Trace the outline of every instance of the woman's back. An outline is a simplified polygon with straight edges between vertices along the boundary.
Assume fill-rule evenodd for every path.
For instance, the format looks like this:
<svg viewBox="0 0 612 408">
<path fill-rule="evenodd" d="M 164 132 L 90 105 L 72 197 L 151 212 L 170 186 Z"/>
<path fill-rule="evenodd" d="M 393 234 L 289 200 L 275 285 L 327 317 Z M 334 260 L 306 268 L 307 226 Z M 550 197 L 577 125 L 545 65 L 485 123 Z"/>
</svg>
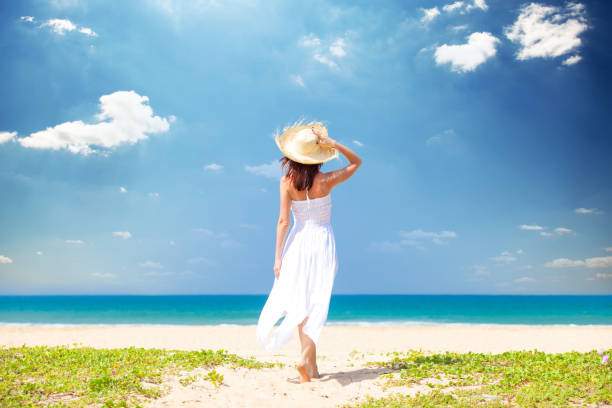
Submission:
<svg viewBox="0 0 612 408">
<path fill-rule="evenodd" d="M 316 198 L 308 197 L 304 200 L 292 200 L 291 209 L 294 219 L 294 227 L 300 228 L 306 223 L 312 223 L 317 225 L 326 226 L 330 224 L 331 212 L 332 203 L 330 193 L 321 197 Z"/>
<path fill-rule="evenodd" d="M 309 131 L 306 126 L 293 126 L 276 139 L 277 144 L 285 156 L 281 161 L 281 166 L 286 173 L 280 184 L 280 212 L 278 222 L 274 269 L 275 279 L 273 287 L 261 313 L 257 327 L 257 337 L 266 348 L 275 348 L 288 341 L 297 326 L 302 347 L 302 359 L 297 368 L 302 382 L 319 377 L 316 361 L 316 344 L 327 317 L 329 302 L 337 269 L 337 263 L 334 234 L 330 223 L 331 209 L 331 191 L 335 186 L 351 177 L 360 165 L 361 160 L 354 152 L 324 135 L 313 126 Z M 322 174 L 319 170 L 322 163 L 338 156 L 334 149 L 340 151 L 350 162 L 345 168 Z M 290 213 L 294 214 L 294 225 L 287 237 L 290 225 Z M 283 321 L 271 335 L 274 325 L 284 315 Z"/>
<path fill-rule="evenodd" d="M 323 173 L 319 172 L 314 177 L 311 187 L 307 190 L 299 190 L 292 184 L 288 178 L 283 177 L 292 200 L 293 201 L 306 201 L 308 197 L 311 200 L 326 196 L 330 194 L 331 190 L 329 183 L 325 181 L 329 173 Z"/>
</svg>

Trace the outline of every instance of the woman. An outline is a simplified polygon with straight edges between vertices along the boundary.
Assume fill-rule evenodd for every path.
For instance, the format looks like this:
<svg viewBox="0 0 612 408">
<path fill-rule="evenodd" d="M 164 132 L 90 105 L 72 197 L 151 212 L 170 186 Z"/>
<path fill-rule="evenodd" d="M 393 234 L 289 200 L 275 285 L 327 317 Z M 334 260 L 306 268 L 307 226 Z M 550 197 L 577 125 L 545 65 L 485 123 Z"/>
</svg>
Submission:
<svg viewBox="0 0 612 408">
<path fill-rule="evenodd" d="M 327 131 L 322 124 L 313 122 L 303 126 L 299 122 L 285 129 L 282 135 L 276 137 L 276 143 L 285 156 L 280 161 L 285 174 L 280 181 L 280 213 L 278 221 L 274 269 L 275 279 L 273 287 L 260 316 L 257 328 L 257 337 L 266 348 L 275 348 L 285 343 L 292 337 L 293 329 L 297 326 L 301 345 L 301 358 L 297 367 L 301 382 L 308 382 L 312 378 L 319 378 L 316 360 L 316 346 L 322 328 L 326 321 L 332 288 L 337 269 L 334 234 L 330 222 L 331 201 L 330 193 L 333 188 L 353 175 L 361 164 L 361 160 L 353 151 L 327 136 Z M 351 162 L 344 168 L 326 173 L 319 172 L 322 163 L 337 157 L 339 151 Z M 290 209 L 293 213 L 294 224 L 285 243 L 290 224 Z M 284 320 L 270 336 L 273 326 L 284 315 Z"/>
</svg>

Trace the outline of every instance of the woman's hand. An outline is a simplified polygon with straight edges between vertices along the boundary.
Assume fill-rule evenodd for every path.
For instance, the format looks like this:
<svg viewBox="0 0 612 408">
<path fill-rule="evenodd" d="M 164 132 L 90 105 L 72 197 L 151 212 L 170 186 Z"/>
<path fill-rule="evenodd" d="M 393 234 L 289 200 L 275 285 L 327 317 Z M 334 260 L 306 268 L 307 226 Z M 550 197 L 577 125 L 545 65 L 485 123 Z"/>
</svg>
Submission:
<svg viewBox="0 0 612 408">
<path fill-rule="evenodd" d="M 318 141 L 317 143 L 322 146 L 325 147 L 335 148 L 336 143 L 337 142 L 327 136 L 324 136 L 321 132 L 321 131 L 317 129 L 313 126 L 311 129 L 313 133 L 314 134 L 318 137 Z"/>
<path fill-rule="evenodd" d="M 278 260 L 275 260 L 274 266 L 273 270 L 274 269 L 275 278 L 278 279 L 279 279 L 282 262 L 279 258 Z"/>
</svg>

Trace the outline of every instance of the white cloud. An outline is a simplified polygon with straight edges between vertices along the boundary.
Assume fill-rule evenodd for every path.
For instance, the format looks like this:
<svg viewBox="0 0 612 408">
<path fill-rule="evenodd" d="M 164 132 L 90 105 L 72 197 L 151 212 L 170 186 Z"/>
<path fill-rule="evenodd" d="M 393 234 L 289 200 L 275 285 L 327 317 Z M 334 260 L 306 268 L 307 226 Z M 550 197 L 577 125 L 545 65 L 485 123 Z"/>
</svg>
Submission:
<svg viewBox="0 0 612 408">
<path fill-rule="evenodd" d="M 436 45 L 435 44 L 428 47 L 424 47 L 419 50 L 418 54 L 425 53 L 431 51 L 433 51 L 436 47 Z"/>
<path fill-rule="evenodd" d="M 164 267 L 158 262 L 156 262 L 148 260 L 139 264 L 139 265 L 142 268 L 153 269 L 161 269 Z"/>
<path fill-rule="evenodd" d="M 90 37 L 97 37 L 98 35 L 91 28 L 85 27 L 77 27 L 74 23 L 67 19 L 50 19 L 42 23 L 40 27 L 48 27 L 55 33 L 59 35 L 65 35 L 66 32 L 71 32 L 76 30 L 80 33 Z M 33 16 L 32 21 L 22 18 L 24 21 L 33 22 Z"/>
<path fill-rule="evenodd" d="M 169 130 L 168 119 L 153 115 L 153 110 L 148 104 L 148 97 L 140 95 L 133 91 L 118 91 L 111 94 L 100 96 L 100 113 L 95 116 L 99 122 L 94 124 L 87 124 L 82 121 L 67 122 L 33 133 L 27 137 L 18 139 L 22 146 L 29 148 L 48 149 L 56 150 L 61 149 L 68 149 L 71 153 L 86 155 L 96 151 L 91 146 L 97 146 L 108 149 L 124 144 L 134 144 L 139 141 L 147 139 L 147 134 L 165 132 Z"/>
<path fill-rule="evenodd" d="M 126 240 L 131 238 L 132 236 L 130 232 L 126 231 L 114 231 L 116 232 L 112 232 L 112 234 L 114 237 L 118 237 L 123 239 Z"/>
<path fill-rule="evenodd" d="M 106 279 L 111 279 L 116 278 L 116 275 L 111 273 L 103 273 L 93 272 L 95 273 L 91 273 L 90 275 L 97 278 Z"/>
<path fill-rule="evenodd" d="M 436 135 L 432 136 L 426 140 L 426 145 L 431 146 L 431 145 L 435 145 L 441 142 L 441 136 L 439 135 Z"/>
<path fill-rule="evenodd" d="M 515 252 L 518 254 L 522 254 L 525 252 L 521 249 L 519 249 Z"/>
<path fill-rule="evenodd" d="M 119 190 L 122 193 L 127 193 L 127 189 L 125 187 L 121 186 L 120 185 Z"/>
<path fill-rule="evenodd" d="M 456 238 L 457 236 L 456 232 L 451 231 L 429 232 L 419 229 L 408 232 L 400 231 L 400 235 L 406 238 L 413 238 L 417 239 L 422 238 Z"/>
<path fill-rule="evenodd" d="M 500 263 L 508 263 L 513 262 L 517 260 L 517 258 L 512 255 L 509 251 L 504 251 L 499 255 L 494 257 L 490 257 L 489 259 L 495 262 Z"/>
<path fill-rule="evenodd" d="M 612 279 L 612 274 L 597 273 L 595 277 L 598 279 Z"/>
<path fill-rule="evenodd" d="M 464 3 L 463 1 L 455 1 L 454 3 L 448 4 L 442 7 L 443 11 L 448 12 L 452 12 L 463 7 Z"/>
<path fill-rule="evenodd" d="M 211 230 L 206 228 L 195 228 L 194 231 L 200 233 L 201 233 L 208 236 L 213 236 L 214 234 L 215 233 Z"/>
<path fill-rule="evenodd" d="M 46 26 L 50 27 L 52 31 L 59 35 L 63 35 L 67 32 L 74 31 L 76 27 L 70 20 L 64 19 L 50 19 L 43 23 L 40 27 L 44 27 Z"/>
<path fill-rule="evenodd" d="M 466 6 L 466 10 L 468 10 L 468 11 L 475 8 L 485 11 L 488 9 L 488 5 L 487 5 L 485 0 L 474 0 L 472 4 Z"/>
<path fill-rule="evenodd" d="M 221 248 L 231 248 L 229 249 L 239 248 L 243 247 L 243 244 L 233 239 L 228 233 L 224 232 L 216 233 L 210 229 L 204 228 L 194 228 L 194 231 L 202 234 L 208 237 L 212 237 L 216 243 L 217 241 Z M 249 224 L 242 224 L 241 227 L 243 227 Z"/>
<path fill-rule="evenodd" d="M 417 241 L 423 239 L 430 240 L 435 244 L 439 245 L 447 243 L 441 239 L 456 238 L 457 236 L 456 232 L 451 231 L 429 232 L 419 229 L 408 232 L 404 231 L 400 231 L 399 234 L 404 240 L 401 244 L 414 246 L 418 246 Z"/>
<path fill-rule="evenodd" d="M 559 258 L 552 261 L 550 261 L 544 264 L 545 267 L 550 268 L 562 268 L 575 267 L 584 266 L 585 262 L 581 260 L 571 260 L 567 258 Z"/>
<path fill-rule="evenodd" d="M 177 23 L 183 18 L 188 16 L 192 17 L 196 16 L 200 17 L 204 14 L 210 14 L 216 12 L 223 12 L 225 7 L 228 6 L 232 7 L 234 6 L 243 8 L 245 7 L 249 8 L 256 4 L 248 1 L 230 1 L 206 0 L 190 0 L 186 1 L 168 0 L 154 0 L 146 2 L 148 6 L 150 4 L 169 17 L 172 17 Z"/>
<path fill-rule="evenodd" d="M 80 245 L 84 244 L 84 241 L 80 240 L 65 240 L 65 243 L 70 244 Z"/>
<path fill-rule="evenodd" d="M 312 33 L 308 34 L 301 37 L 300 38 L 298 43 L 302 46 L 305 47 L 316 47 L 320 46 L 321 42 L 319 38 L 317 37 Z"/>
<path fill-rule="evenodd" d="M 456 238 L 457 234 L 452 231 L 446 231 L 446 230 L 439 232 L 427 232 L 420 229 L 407 232 L 401 231 L 399 234 L 405 238 L 421 239 L 422 238 L 428 239 L 429 238 Z"/>
<path fill-rule="evenodd" d="M 339 67 L 336 63 L 325 56 L 318 53 L 313 54 L 313 58 L 322 64 L 326 65 L 330 68 L 335 69 Z"/>
<path fill-rule="evenodd" d="M 544 229 L 544 227 L 537 225 L 526 225 L 524 224 L 519 227 L 522 230 L 528 230 L 539 231 Z"/>
<path fill-rule="evenodd" d="M 249 165 L 245 165 L 245 170 L 250 173 L 261 176 L 273 179 L 280 180 L 281 176 L 281 171 L 279 162 L 277 160 L 273 160 L 271 163 L 251 166 Z"/>
<path fill-rule="evenodd" d="M 521 12 L 514 24 L 504 29 L 506 37 L 514 42 L 519 43 L 521 47 L 517 55 L 517 60 L 523 60 L 540 57 L 557 57 L 571 52 L 578 48 L 581 44 L 580 34 L 588 28 L 583 5 L 576 3 L 569 3 L 564 7 L 545 6 L 537 3 L 532 3 L 522 7 Z"/>
<path fill-rule="evenodd" d="M 345 52 L 346 43 L 344 39 L 340 38 L 333 42 L 329 48 L 330 53 L 335 56 L 339 58 L 346 56 L 346 50 Z"/>
<path fill-rule="evenodd" d="M 149 197 L 154 199 L 158 199 L 160 198 L 160 194 L 157 192 L 149 192 L 148 195 Z"/>
<path fill-rule="evenodd" d="M 559 227 L 554 230 L 558 235 L 574 234 L 573 233 L 575 232 L 571 229 L 570 229 L 562 227 Z"/>
<path fill-rule="evenodd" d="M 301 75 L 292 75 L 291 78 L 294 84 L 300 87 L 305 88 L 305 84 L 303 79 Z"/>
<path fill-rule="evenodd" d="M 589 208 L 591 209 L 583 208 L 578 208 L 574 210 L 574 212 L 581 215 L 594 214 L 602 214 L 602 211 L 601 211 L 596 208 Z"/>
<path fill-rule="evenodd" d="M 437 65 L 441 65 L 447 63 L 451 63 L 451 71 L 463 73 L 472 71 L 488 59 L 496 55 L 496 44 L 501 41 L 488 32 L 474 32 L 468 38 L 467 44 L 453 45 L 444 44 L 436 49 L 435 54 L 435 60 Z"/>
<path fill-rule="evenodd" d="M 608 252 L 612 252 L 612 247 L 608 247 L 604 248 L 605 251 Z"/>
<path fill-rule="evenodd" d="M 338 69 L 337 60 L 347 55 L 346 48 L 347 44 L 345 38 L 337 38 L 330 44 L 323 47 L 321 39 L 316 36 L 312 33 L 299 38 L 298 43 L 301 47 L 309 49 L 314 60 L 332 69 Z M 305 86 L 303 79 L 300 75 L 296 75 L 291 77 L 295 84 L 304 88 Z"/>
<path fill-rule="evenodd" d="M 186 263 L 191 264 L 204 264 L 209 265 L 209 266 L 214 264 L 214 262 L 206 258 L 202 257 L 198 257 L 194 258 L 188 259 L 187 258 Z"/>
<path fill-rule="evenodd" d="M 464 1 L 456 1 L 452 3 L 447 4 L 442 7 L 442 10 L 448 13 L 451 13 L 457 11 L 461 12 L 462 15 L 474 9 L 479 9 L 485 11 L 488 9 L 488 5 L 487 5 L 485 0 L 475 0 L 470 4 Z"/>
<path fill-rule="evenodd" d="M 422 18 L 421 17 L 421 22 L 426 23 L 433 21 L 436 17 L 440 15 L 440 10 L 436 7 L 434 7 L 430 9 L 422 9 L 422 10 L 424 14 Z"/>
<path fill-rule="evenodd" d="M 18 132 L 9 132 L 3 131 L 1 132 L 0 133 L 0 144 L 2 144 L 12 140 L 16 137 L 17 133 Z"/>
<path fill-rule="evenodd" d="M 209 164 L 204 166 L 204 170 L 211 171 L 218 171 L 222 170 L 224 166 L 215 163 L 211 163 Z"/>
<path fill-rule="evenodd" d="M 143 273 L 144 276 L 170 276 L 175 274 L 174 272 L 166 271 L 162 271 L 152 270 Z"/>
<path fill-rule="evenodd" d="M 0 256 L 0 264 L 9 264 L 13 262 L 11 258 L 1 255 Z"/>
<path fill-rule="evenodd" d="M 468 29 L 468 25 L 459 25 L 455 26 L 452 26 L 451 29 L 452 30 L 456 32 L 461 31 Z"/>
<path fill-rule="evenodd" d="M 99 35 L 90 28 L 84 27 L 83 27 L 79 29 L 79 32 L 88 36 L 92 37 L 96 37 Z"/>
<path fill-rule="evenodd" d="M 59 8 L 69 8 L 74 7 L 79 4 L 79 0 L 51 0 L 49 1 L 54 7 Z"/>
<path fill-rule="evenodd" d="M 171 240 L 170 242 L 169 240 L 169 245 L 172 246 L 176 246 L 176 243 L 175 242 Z"/>
<path fill-rule="evenodd" d="M 549 237 L 553 236 L 553 234 L 548 232 L 543 231 L 539 233 L 541 236 L 545 237 Z"/>
<path fill-rule="evenodd" d="M 562 62 L 563 65 L 570 66 L 575 64 L 581 61 L 582 57 L 578 55 L 574 55 L 569 57 Z"/>
<path fill-rule="evenodd" d="M 401 239 L 394 241 L 372 242 L 369 249 L 384 252 L 396 252 L 408 247 L 424 250 L 423 241 L 426 240 L 438 245 L 446 244 L 446 241 L 443 241 L 442 238 L 456 238 L 457 234 L 452 231 L 429 232 L 419 229 L 408 232 L 404 231 L 397 232 Z"/>
<path fill-rule="evenodd" d="M 353 140 L 353 142 L 356 146 L 361 147 L 365 146 L 364 145 L 363 143 L 357 140 Z"/>
<path fill-rule="evenodd" d="M 456 133 L 453 129 L 447 129 L 442 132 L 433 136 L 429 137 L 425 142 L 427 146 L 435 147 L 436 146 L 442 146 L 446 145 L 446 147 L 450 147 L 457 144 L 458 139 Z"/>
<path fill-rule="evenodd" d="M 41 256 L 43 255 L 43 252 L 41 251 L 36 251 L 36 255 Z"/>
<path fill-rule="evenodd" d="M 239 224 L 240 229 L 241 228 L 248 229 L 257 229 L 257 226 L 254 224 L 243 223 Z"/>
<path fill-rule="evenodd" d="M 220 244 L 221 248 L 230 249 L 234 249 L 242 247 L 241 243 L 233 239 L 229 238 L 225 238 L 220 241 Z"/>
<path fill-rule="evenodd" d="M 549 262 L 545 263 L 544 267 L 553 268 L 583 267 L 592 268 L 604 268 L 612 266 L 612 256 L 605 257 L 598 257 L 588 258 L 584 260 L 571 260 L 567 258 L 559 258 Z"/>
<path fill-rule="evenodd" d="M 524 265 L 518 268 L 521 270 L 529 270 L 533 269 L 533 266 L 531 265 Z"/>
<path fill-rule="evenodd" d="M 21 16 L 20 19 L 21 21 L 26 22 L 33 23 L 35 19 L 33 16 Z"/>
<path fill-rule="evenodd" d="M 487 266 L 485 265 L 480 264 L 476 264 L 469 267 L 467 268 L 474 271 L 472 277 L 477 278 L 481 278 L 485 276 L 489 276 L 490 272 L 487 270 Z"/>
<path fill-rule="evenodd" d="M 514 283 L 523 283 L 532 282 L 536 280 L 530 277 L 522 277 L 517 279 L 516 280 L 515 278 Z"/>
<path fill-rule="evenodd" d="M 586 259 L 586 266 L 589 268 L 601 268 L 608 267 L 612 266 L 612 256 L 609 256 L 605 257 L 598 257 L 590 258 Z"/>
</svg>

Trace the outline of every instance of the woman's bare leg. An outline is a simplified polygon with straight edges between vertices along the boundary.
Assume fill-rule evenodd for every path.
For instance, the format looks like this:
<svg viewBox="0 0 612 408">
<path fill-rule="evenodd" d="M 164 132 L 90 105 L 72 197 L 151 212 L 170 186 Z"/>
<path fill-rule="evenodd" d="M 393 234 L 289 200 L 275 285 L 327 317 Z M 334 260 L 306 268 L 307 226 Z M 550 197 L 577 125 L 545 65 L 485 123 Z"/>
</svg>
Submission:
<svg viewBox="0 0 612 408">
<path fill-rule="evenodd" d="M 316 346 L 311 338 L 303 332 L 303 325 L 307 322 L 307 317 L 298 327 L 300 341 L 302 353 L 301 358 L 302 356 L 301 362 L 309 378 L 305 381 L 310 381 L 310 378 L 319 378 L 319 374 L 318 369 L 316 362 Z M 300 371 L 300 365 L 298 365 L 298 371 Z M 301 378 L 303 374 L 300 372 Z"/>
</svg>

